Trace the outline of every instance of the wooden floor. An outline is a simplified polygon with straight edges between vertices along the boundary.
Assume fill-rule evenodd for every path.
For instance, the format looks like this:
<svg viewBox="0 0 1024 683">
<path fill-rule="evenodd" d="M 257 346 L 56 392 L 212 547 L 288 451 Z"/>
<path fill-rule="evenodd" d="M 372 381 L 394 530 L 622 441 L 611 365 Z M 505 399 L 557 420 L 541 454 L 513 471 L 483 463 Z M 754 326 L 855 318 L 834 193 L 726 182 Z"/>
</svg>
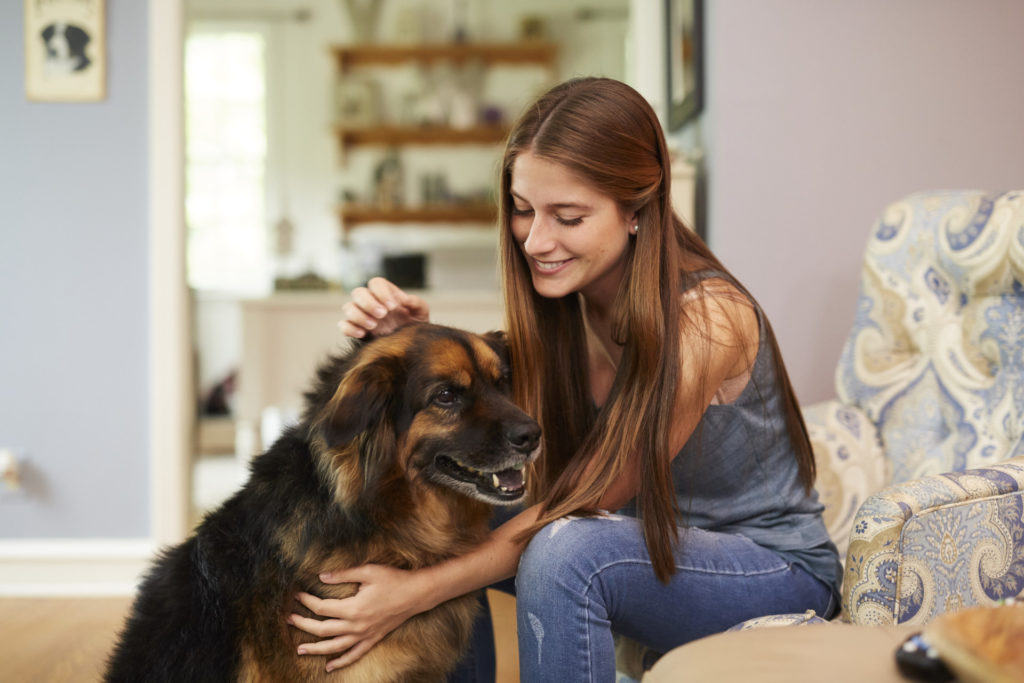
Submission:
<svg viewBox="0 0 1024 683">
<path fill-rule="evenodd" d="M 2 598 L 0 602 L 0 680 L 4 683 L 92 683 L 100 680 L 105 660 L 130 605 L 130 598 Z M 519 680 L 515 648 L 514 599 L 507 595 L 491 592 L 491 601 L 495 619 L 495 638 L 501 644 L 498 649 L 498 683 L 515 683 Z"/>
<path fill-rule="evenodd" d="M 129 598 L 0 598 L 0 680 L 21 683 L 44 681 L 48 683 L 99 682 L 107 653 L 121 625 L 129 604 Z"/>
</svg>

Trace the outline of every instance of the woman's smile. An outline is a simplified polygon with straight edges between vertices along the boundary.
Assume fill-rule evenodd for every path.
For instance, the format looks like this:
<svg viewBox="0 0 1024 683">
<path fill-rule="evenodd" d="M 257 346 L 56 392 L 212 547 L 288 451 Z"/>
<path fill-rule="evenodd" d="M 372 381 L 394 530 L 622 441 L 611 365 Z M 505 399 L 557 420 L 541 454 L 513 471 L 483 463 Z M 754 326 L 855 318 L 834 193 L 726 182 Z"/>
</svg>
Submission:
<svg viewBox="0 0 1024 683">
<path fill-rule="evenodd" d="M 573 259 L 568 259 L 557 261 L 545 261 L 538 259 L 531 259 L 535 269 L 544 275 L 552 275 L 561 271 L 563 267 L 571 263 Z"/>
</svg>

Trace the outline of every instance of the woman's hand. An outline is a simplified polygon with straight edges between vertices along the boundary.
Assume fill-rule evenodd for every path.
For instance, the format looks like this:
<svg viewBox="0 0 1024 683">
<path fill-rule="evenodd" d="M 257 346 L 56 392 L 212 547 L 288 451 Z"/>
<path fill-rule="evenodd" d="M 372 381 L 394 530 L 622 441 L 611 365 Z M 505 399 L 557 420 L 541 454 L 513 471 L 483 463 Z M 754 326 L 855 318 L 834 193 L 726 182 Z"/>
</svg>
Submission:
<svg viewBox="0 0 1024 683">
<path fill-rule="evenodd" d="M 306 593 L 297 594 L 297 599 L 315 614 L 328 619 L 320 620 L 292 614 L 287 618 L 290 624 L 323 640 L 298 646 L 298 654 L 331 655 L 344 652 L 342 656 L 327 662 L 327 670 L 332 671 L 355 662 L 384 637 L 412 616 L 427 611 L 446 601 L 493 584 L 498 581 L 514 576 L 524 545 L 517 537 L 538 520 L 541 505 L 537 504 L 521 512 L 492 532 L 488 539 L 468 553 L 422 569 L 408 571 L 380 565 L 368 565 L 320 575 L 321 581 L 328 584 L 355 583 L 360 585 L 355 594 L 343 599 L 322 599 Z"/>
<path fill-rule="evenodd" d="M 327 662 L 327 672 L 352 664 L 359 659 L 379 641 L 409 618 L 434 606 L 430 601 L 430 587 L 419 580 L 416 572 L 378 565 L 366 565 L 319 576 L 322 582 L 330 584 L 349 583 L 360 584 L 357 593 L 345 599 L 321 599 L 307 593 L 299 593 L 296 597 L 306 607 L 318 615 L 328 619 L 320 620 L 291 614 L 287 622 L 303 631 L 323 639 L 319 641 L 301 645 L 297 654 L 330 655 L 345 652 L 341 656 Z"/>
<path fill-rule="evenodd" d="M 429 307 L 420 297 L 409 294 L 384 278 L 376 277 L 368 282 L 366 287 L 358 287 L 351 292 L 351 300 L 343 306 L 344 318 L 339 322 L 339 326 L 344 334 L 351 337 L 362 338 L 371 333 L 376 336 L 384 336 L 411 322 L 424 322 L 429 320 Z"/>
</svg>

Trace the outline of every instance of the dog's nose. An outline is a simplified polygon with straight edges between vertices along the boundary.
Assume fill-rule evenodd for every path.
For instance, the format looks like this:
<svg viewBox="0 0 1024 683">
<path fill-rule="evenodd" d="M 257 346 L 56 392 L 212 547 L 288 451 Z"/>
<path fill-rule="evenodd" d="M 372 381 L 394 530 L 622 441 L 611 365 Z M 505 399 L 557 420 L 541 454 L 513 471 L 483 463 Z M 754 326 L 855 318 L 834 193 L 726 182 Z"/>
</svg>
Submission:
<svg viewBox="0 0 1024 683">
<path fill-rule="evenodd" d="M 541 431 L 539 425 L 531 420 L 530 422 L 518 423 L 507 427 L 505 434 L 508 443 L 518 450 L 524 452 L 528 452 L 532 451 L 536 448 L 539 441 Z"/>
</svg>

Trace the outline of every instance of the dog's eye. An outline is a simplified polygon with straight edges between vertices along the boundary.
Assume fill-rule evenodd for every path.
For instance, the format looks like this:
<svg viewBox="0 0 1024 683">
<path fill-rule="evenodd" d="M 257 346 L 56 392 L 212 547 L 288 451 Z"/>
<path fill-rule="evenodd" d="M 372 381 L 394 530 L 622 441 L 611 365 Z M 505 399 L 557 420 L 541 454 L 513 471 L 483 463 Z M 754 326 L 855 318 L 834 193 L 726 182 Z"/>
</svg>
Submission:
<svg viewBox="0 0 1024 683">
<path fill-rule="evenodd" d="M 456 391 L 450 387 L 444 387 L 435 394 L 433 400 L 437 405 L 444 407 L 449 407 L 456 403 L 458 396 Z"/>
<path fill-rule="evenodd" d="M 497 380 L 496 385 L 501 391 L 511 391 L 512 384 L 511 379 L 511 371 L 506 369 Z"/>
</svg>

